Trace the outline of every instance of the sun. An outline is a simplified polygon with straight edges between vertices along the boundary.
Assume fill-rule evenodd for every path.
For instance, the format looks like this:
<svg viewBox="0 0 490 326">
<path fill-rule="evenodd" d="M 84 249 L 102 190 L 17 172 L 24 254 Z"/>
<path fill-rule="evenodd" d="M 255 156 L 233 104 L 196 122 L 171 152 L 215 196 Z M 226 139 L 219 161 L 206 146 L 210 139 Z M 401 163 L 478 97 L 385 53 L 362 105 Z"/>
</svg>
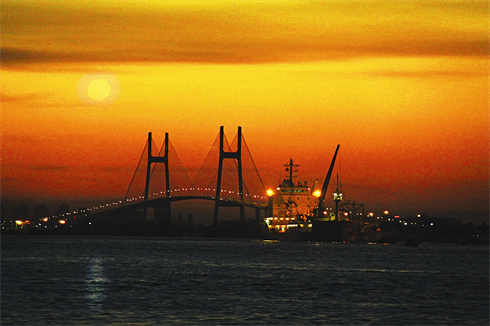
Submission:
<svg viewBox="0 0 490 326">
<path fill-rule="evenodd" d="M 103 78 L 98 78 L 89 82 L 89 84 L 87 88 L 87 92 L 89 97 L 96 101 L 101 101 L 105 100 L 110 96 L 111 92 L 111 86 L 109 82 Z"/>
<path fill-rule="evenodd" d="M 116 99 L 119 94 L 119 83 L 117 78 L 113 75 L 109 73 L 101 73 L 97 74 L 89 74 L 82 77 L 78 85 L 78 93 L 81 100 L 87 104 L 92 105 L 107 105 L 112 103 Z"/>
</svg>

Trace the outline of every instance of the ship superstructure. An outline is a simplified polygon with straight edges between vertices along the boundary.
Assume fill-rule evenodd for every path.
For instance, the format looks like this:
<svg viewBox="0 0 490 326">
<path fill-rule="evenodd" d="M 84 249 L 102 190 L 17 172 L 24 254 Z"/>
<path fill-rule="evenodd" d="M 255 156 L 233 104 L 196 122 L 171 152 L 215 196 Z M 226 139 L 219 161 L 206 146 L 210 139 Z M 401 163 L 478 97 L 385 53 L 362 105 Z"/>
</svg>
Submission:
<svg viewBox="0 0 490 326">
<path fill-rule="evenodd" d="M 296 172 L 299 165 L 295 164 L 292 157 L 287 164 L 284 164 L 288 176 L 282 181 L 274 192 L 269 192 L 270 208 L 271 214 L 264 220 L 270 232 L 284 233 L 293 229 L 297 232 L 312 232 L 312 222 L 318 203 L 318 198 L 314 196 L 313 189 L 309 187 L 307 181 L 303 182 L 299 181 L 295 183 Z"/>
</svg>

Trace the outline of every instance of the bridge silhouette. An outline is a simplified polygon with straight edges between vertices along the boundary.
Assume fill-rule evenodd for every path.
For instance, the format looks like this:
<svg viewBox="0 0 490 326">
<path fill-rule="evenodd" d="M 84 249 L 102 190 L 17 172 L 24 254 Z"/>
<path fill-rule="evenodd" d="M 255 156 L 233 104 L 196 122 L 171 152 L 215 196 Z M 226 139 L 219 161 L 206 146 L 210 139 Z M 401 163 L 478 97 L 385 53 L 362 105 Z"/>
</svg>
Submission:
<svg viewBox="0 0 490 326">
<path fill-rule="evenodd" d="M 255 208 L 255 218 L 259 221 L 261 212 L 269 209 L 266 190 L 244 138 L 240 126 L 231 144 L 227 140 L 222 125 L 220 131 L 208 154 L 193 180 L 189 176 L 178 155 L 170 141 L 168 133 L 165 133 L 165 139 L 160 151 L 153 140 L 151 131 L 148 135 L 148 139 L 125 196 L 122 200 L 66 214 L 58 217 L 67 219 L 78 214 L 85 214 L 94 217 L 107 215 L 146 218 L 153 209 L 153 220 L 172 221 L 172 202 L 198 200 L 214 201 L 213 225 L 218 223 L 220 207 L 234 207 L 238 208 L 240 220 L 245 222 L 245 207 Z"/>
</svg>

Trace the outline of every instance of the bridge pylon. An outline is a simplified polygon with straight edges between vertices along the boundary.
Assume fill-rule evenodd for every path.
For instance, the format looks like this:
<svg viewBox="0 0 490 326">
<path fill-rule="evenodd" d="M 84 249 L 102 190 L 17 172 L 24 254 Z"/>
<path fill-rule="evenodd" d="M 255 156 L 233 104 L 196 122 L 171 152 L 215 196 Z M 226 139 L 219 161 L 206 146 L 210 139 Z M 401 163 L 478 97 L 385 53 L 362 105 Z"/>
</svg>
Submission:
<svg viewBox="0 0 490 326">
<path fill-rule="evenodd" d="M 215 200 L 215 204 L 213 218 L 213 225 L 216 225 L 218 221 L 219 208 L 221 205 L 221 200 L 220 196 L 221 192 L 221 182 L 223 166 L 223 159 L 237 159 L 238 180 L 239 192 L 239 197 L 242 202 L 243 200 L 243 186 L 242 163 L 241 155 L 242 141 L 242 137 L 241 126 L 238 127 L 237 144 L 237 150 L 234 152 L 224 152 L 224 128 L 222 125 L 220 128 L 220 144 L 219 161 L 217 182 Z M 244 206 L 238 204 L 240 211 L 240 220 L 245 222 L 245 217 Z M 230 206 L 228 203 L 226 206 Z"/>
<path fill-rule="evenodd" d="M 165 133 L 165 142 L 164 140 L 165 151 L 164 156 L 152 156 L 152 134 L 150 131 L 148 134 L 148 154 L 147 167 L 145 188 L 144 195 L 144 202 L 143 215 L 146 219 L 147 211 L 147 207 L 149 190 L 151 173 L 151 167 L 152 163 L 165 163 L 165 172 L 166 194 L 167 199 L 170 199 L 170 179 L 168 162 L 168 158 L 169 140 L 168 133 Z M 170 200 L 166 200 L 165 205 L 166 216 L 171 222 L 171 213 Z M 160 207 L 155 207 L 155 216 L 163 209 Z"/>
</svg>

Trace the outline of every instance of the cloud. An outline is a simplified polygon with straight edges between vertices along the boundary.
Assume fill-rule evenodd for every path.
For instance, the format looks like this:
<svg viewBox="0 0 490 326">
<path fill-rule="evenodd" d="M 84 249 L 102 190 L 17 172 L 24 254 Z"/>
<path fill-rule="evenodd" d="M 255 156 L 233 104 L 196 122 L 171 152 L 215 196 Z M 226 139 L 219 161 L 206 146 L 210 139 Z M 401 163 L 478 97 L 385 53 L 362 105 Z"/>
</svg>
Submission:
<svg viewBox="0 0 490 326">
<path fill-rule="evenodd" d="M 467 6 L 430 6 L 424 3 L 398 3 L 387 5 L 377 1 L 364 3 L 340 2 L 290 3 L 286 2 L 241 4 L 224 2 L 183 2 L 178 5 L 160 1 L 133 3 L 107 1 L 88 6 L 86 1 L 77 2 L 78 6 L 61 5 L 62 2 L 47 2 L 40 17 L 35 3 L 7 1 L 4 6 L 6 14 L 2 34 L 2 65 L 7 68 L 56 63 L 145 63 L 176 62 L 238 64 L 301 62 L 341 60 L 361 57 L 388 56 L 489 56 L 488 22 L 484 2 L 477 2 Z"/>
<path fill-rule="evenodd" d="M 2 93 L 0 96 L 1 100 L 1 102 L 5 103 L 10 102 L 21 102 L 43 98 L 47 96 L 47 94 L 43 93 L 31 93 L 13 96 Z"/>
<path fill-rule="evenodd" d="M 2 47 L 2 63 L 8 65 L 12 64 L 25 63 L 40 63 L 58 61 L 62 61 L 67 57 L 57 53 L 52 53 L 47 51 L 29 50 L 18 48 Z"/>
<path fill-rule="evenodd" d="M 40 171 L 55 172 L 68 170 L 68 168 L 67 166 L 49 165 L 33 165 L 29 166 L 29 169 L 35 171 Z"/>
<path fill-rule="evenodd" d="M 252 42 L 239 44 L 235 46 L 229 45 L 208 44 L 204 46 L 187 47 L 182 49 L 162 48 L 159 52 L 146 48 L 133 49 L 126 51 L 121 51 L 79 52 L 74 51 L 70 53 L 60 52 L 29 50 L 9 47 L 2 49 L 2 65 L 6 68 L 14 68 L 31 64 L 64 63 L 92 63 L 96 62 L 111 63 L 177 63 L 181 62 L 192 63 L 243 64 L 306 62 L 343 60 L 361 57 L 378 57 L 401 56 L 413 57 L 426 56 L 486 56 L 490 54 L 488 40 L 470 40 L 457 42 L 433 41 L 426 41 L 408 45 L 400 44 L 380 44 L 348 46 L 327 44 L 300 44 L 296 41 L 277 43 L 271 42 L 265 45 L 256 44 Z"/>
</svg>

